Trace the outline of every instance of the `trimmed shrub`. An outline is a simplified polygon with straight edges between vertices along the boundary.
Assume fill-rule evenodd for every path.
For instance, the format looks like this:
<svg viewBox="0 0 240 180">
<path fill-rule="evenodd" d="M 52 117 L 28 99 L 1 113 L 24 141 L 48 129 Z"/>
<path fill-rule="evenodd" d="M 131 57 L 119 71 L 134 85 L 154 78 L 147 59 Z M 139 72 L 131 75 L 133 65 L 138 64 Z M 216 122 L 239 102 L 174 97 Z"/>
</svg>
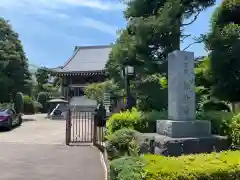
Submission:
<svg viewBox="0 0 240 180">
<path fill-rule="evenodd" d="M 237 115 L 233 117 L 231 125 L 231 134 L 232 142 L 234 146 L 240 146 L 240 113 L 238 114 Z"/>
<path fill-rule="evenodd" d="M 140 138 L 140 133 L 136 131 L 131 129 L 124 128 L 119 130 L 118 130 L 111 135 L 107 137 L 107 141 L 108 140 L 106 148 L 109 156 L 109 159 L 113 159 L 118 158 L 125 155 L 130 156 L 136 156 L 139 154 L 140 146 L 140 141 L 139 136 Z"/>
<path fill-rule="evenodd" d="M 230 112 L 216 111 L 210 111 L 208 112 L 201 112 L 197 113 L 197 117 L 196 118 L 200 120 L 207 120 L 211 121 L 212 134 L 215 134 L 225 136 L 229 136 L 229 138 L 231 133 L 231 129 L 230 125 L 232 120 L 233 115 L 234 114 Z"/>
<path fill-rule="evenodd" d="M 136 128 L 139 132 L 146 133 L 155 133 L 156 131 L 156 121 L 159 120 L 167 120 L 168 118 L 168 116 L 167 111 L 153 111 L 151 112 L 144 112 L 141 114 L 141 118 L 137 128 L 136 126 Z"/>
<path fill-rule="evenodd" d="M 143 166 L 144 168 L 144 159 L 141 157 L 133 157 L 125 156 L 127 157 L 122 157 L 118 159 L 114 160 L 110 162 L 110 180 L 141 180 L 144 175 Z"/>
<path fill-rule="evenodd" d="M 224 111 L 231 112 L 231 107 L 230 109 L 229 105 L 224 102 L 220 101 L 209 100 L 205 102 L 204 102 L 202 107 L 204 111 Z"/>
<path fill-rule="evenodd" d="M 110 164 L 110 170 L 111 180 L 130 180 L 134 179 L 151 180 L 235 180 L 240 179 L 240 151 L 227 151 L 219 153 L 203 154 L 183 156 L 177 157 L 167 157 L 156 155 L 145 155 L 141 157 L 123 157 L 119 159 L 113 160 Z"/>
<path fill-rule="evenodd" d="M 33 101 L 34 109 L 35 109 L 35 113 L 40 112 L 41 112 L 42 107 L 43 108 L 41 104 L 39 102 L 35 101 Z"/>
<path fill-rule="evenodd" d="M 155 133 L 156 131 L 156 120 L 166 119 L 167 117 L 167 112 L 157 112 L 159 111 L 145 112 L 137 111 L 137 110 L 133 108 L 132 111 L 127 111 L 113 114 L 109 119 L 107 122 L 107 134 L 109 135 L 120 129 L 125 128 L 135 129 L 136 130 L 143 133 Z"/>
<path fill-rule="evenodd" d="M 17 113 L 23 113 L 24 109 L 24 97 L 22 93 L 21 92 L 17 92 L 19 93 L 16 93 L 16 98 L 14 102 L 14 107 Z"/>
<path fill-rule="evenodd" d="M 32 98 L 28 96 L 24 96 L 24 114 L 34 114 L 35 112 L 34 104 Z"/>
<path fill-rule="evenodd" d="M 41 110 L 42 113 L 46 113 L 48 108 L 47 107 L 47 102 L 49 98 L 48 93 L 46 92 L 41 92 L 38 94 L 37 101 L 38 102 L 42 105 L 43 108 Z"/>
<path fill-rule="evenodd" d="M 145 155 L 144 157 L 146 164 L 144 168 L 146 175 L 144 179 L 149 180 L 154 180 L 158 179 L 165 180 L 221 180 L 235 180 L 240 179 L 240 151 L 226 151 L 226 152 L 206 154 L 202 154 L 185 156 L 177 157 L 164 157 L 156 155 Z"/>
<path fill-rule="evenodd" d="M 141 119 L 141 113 L 135 109 L 132 109 L 132 111 L 127 111 L 113 114 L 108 120 L 107 123 L 107 134 L 110 135 L 114 133 L 114 132 L 123 128 L 136 129 L 135 127 L 138 125 Z"/>
</svg>

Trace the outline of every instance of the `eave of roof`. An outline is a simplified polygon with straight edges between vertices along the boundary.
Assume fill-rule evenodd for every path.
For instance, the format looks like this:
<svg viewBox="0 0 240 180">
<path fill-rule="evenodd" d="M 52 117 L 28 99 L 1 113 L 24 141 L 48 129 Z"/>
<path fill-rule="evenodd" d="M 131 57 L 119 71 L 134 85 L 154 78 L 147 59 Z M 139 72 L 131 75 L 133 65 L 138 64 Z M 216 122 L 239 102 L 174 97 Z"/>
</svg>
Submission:
<svg viewBox="0 0 240 180">
<path fill-rule="evenodd" d="M 94 72 L 98 73 L 104 71 L 106 62 L 107 60 L 112 47 L 112 45 L 98 45 L 96 46 L 76 46 L 73 54 L 63 66 L 56 68 L 52 69 L 55 73 L 60 74 L 68 74 L 66 73 L 75 74 L 77 73 L 82 74 L 86 74 L 87 72 L 91 73 Z"/>
<path fill-rule="evenodd" d="M 106 75 L 105 70 L 97 70 L 95 71 L 87 71 L 83 72 L 77 71 L 73 72 L 75 71 L 69 72 L 56 72 L 55 70 L 54 74 L 57 76 L 91 76 L 102 75 Z"/>
</svg>

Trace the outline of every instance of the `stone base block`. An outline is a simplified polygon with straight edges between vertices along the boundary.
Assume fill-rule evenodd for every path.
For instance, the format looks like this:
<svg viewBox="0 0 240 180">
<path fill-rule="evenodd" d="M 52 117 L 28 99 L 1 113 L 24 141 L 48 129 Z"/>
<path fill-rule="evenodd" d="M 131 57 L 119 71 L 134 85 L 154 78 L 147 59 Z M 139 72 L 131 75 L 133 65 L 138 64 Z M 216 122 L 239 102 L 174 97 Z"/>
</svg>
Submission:
<svg viewBox="0 0 240 180">
<path fill-rule="evenodd" d="M 155 138 L 154 148 L 154 152 L 155 154 L 159 154 L 167 156 L 178 156 L 190 154 L 207 153 L 215 152 L 219 152 L 224 150 L 228 150 L 230 148 L 230 144 L 227 138 L 228 137 L 218 136 L 214 136 L 195 138 L 172 138 L 165 136 L 160 135 L 156 135 Z"/>
<path fill-rule="evenodd" d="M 163 120 L 158 120 L 156 125 L 157 133 L 160 135 L 169 136 L 167 137 L 175 138 L 179 138 L 198 137 L 207 137 L 211 136 L 211 125 L 210 121 L 203 120 L 187 121 L 181 121 Z"/>
</svg>

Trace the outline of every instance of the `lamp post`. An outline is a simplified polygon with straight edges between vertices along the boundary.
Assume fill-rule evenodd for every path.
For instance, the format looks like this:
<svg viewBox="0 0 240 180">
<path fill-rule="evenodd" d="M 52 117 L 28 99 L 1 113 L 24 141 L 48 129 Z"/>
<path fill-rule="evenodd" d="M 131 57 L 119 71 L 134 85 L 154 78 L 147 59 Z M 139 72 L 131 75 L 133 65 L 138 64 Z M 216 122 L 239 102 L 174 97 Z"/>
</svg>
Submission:
<svg viewBox="0 0 240 180">
<path fill-rule="evenodd" d="M 135 69 L 134 67 L 127 64 L 124 65 L 126 66 L 124 66 L 122 71 L 122 75 L 124 78 L 125 84 L 126 96 L 127 98 L 126 109 L 131 109 L 136 104 L 135 99 L 131 94 L 130 87 L 130 80 L 135 77 Z M 127 59 L 126 60 L 127 62 Z"/>
</svg>

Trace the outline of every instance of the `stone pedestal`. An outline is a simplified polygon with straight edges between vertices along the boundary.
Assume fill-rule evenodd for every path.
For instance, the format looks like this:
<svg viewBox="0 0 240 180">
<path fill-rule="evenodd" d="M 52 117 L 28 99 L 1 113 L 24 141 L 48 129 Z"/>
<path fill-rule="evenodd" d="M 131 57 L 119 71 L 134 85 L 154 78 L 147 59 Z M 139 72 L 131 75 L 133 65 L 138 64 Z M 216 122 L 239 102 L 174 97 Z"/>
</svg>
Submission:
<svg viewBox="0 0 240 180">
<path fill-rule="evenodd" d="M 228 150 L 230 148 L 230 144 L 226 137 L 212 135 L 208 137 L 188 138 L 172 138 L 160 135 L 156 135 L 155 138 L 154 154 L 159 154 L 167 156 L 178 156 L 192 154 L 204 153 L 219 152 L 224 150 Z"/>
<path fill-rule="evenodd" d="M 182 138 L 173 138 L 155 133 L 145 133 L 140 136 L 141 141 L 140 148 L 140 152 L 143 154 L 150 153 L 162 155 L 167 156 L 178 156 L 191 154 L 204 153 L 219 152 L 223 150 L 228 150 L 231 146 L 230 142 L 228 141 L 227 137 L 212 135 L 211 135 L 207 137 L 198 137 L 192 138 L 194 137 Z"/>
<path fill-rule="evenodd" d="M 210 121 L 206 121 L 202 120 L 203 121 L 198 120 L 192 121 L 181 121 L 163 120 L 158 120 L 156 126 L 157 133 L 160 135 L 167 136 L 173 138 L 178 138 L 197 137 L 206 137 L 211 136 L 211 125 Z"/>
</svg>

